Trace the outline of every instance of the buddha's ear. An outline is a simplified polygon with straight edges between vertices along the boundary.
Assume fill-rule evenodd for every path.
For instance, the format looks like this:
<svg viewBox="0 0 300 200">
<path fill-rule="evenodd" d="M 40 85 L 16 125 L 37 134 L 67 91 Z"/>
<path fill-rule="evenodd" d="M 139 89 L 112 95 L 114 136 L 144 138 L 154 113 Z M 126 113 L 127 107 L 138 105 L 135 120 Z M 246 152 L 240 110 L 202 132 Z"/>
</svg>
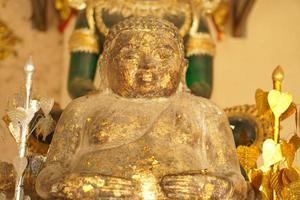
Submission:
<svg viewBox="0 0 300 200">
<path fill-rule="evenodd" d="M 184 58 L 181 65 L 181 82 L 183 85 L 184 87 L 186 84 L 186 75 L 188 64 L 188 60 Z"/>
</svg>

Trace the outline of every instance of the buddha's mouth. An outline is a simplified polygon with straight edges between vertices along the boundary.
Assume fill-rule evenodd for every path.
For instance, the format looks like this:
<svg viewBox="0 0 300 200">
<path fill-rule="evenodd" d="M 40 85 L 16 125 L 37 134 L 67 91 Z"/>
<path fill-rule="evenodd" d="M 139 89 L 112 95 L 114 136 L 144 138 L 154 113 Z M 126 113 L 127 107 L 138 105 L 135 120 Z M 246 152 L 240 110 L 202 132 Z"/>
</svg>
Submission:
<svg viewBox="0 0 300 200">
<path fill-rule="evenodd" d="M 144 70 L 137 72 L 136 77 L 139 82 L 144 83 L 151 83 L 156 80 L 156 76 L 155 73 L 151 72 L 153 71 L 147 70 Z"/>
</svg>

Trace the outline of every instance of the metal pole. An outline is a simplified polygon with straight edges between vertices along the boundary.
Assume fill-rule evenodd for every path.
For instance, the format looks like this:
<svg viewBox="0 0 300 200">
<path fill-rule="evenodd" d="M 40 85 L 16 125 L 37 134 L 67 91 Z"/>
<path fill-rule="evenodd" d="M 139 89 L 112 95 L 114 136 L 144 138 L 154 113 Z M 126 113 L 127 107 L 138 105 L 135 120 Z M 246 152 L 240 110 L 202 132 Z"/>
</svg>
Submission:
<svg viewBox="0 0 300 200">
<path fill-rule="evenodd" d="M 32 63 L 32 58 L 30 57 L 24 68 L 25 73 L 26 77 L 26 83 L 25 87 L 26 91 L 26 97 L 24 107 L 27 111 L 30 107 L 30 100 L 32 81 L 32 77 L 34 69 L 34 67 Z M 22 123 L 21 128 L 21 139 L 19 145 L 19 155 L 18 155 L 20 160 L 26 158 L 27 138 L 29 130 L 29 123 L 25 122 L 27 123 Z M 24 188 L 23 184 L 24 172 L 17 178 L 15 188 L 15 200 L 23 200 L 24 198 Z"/>
</svg>

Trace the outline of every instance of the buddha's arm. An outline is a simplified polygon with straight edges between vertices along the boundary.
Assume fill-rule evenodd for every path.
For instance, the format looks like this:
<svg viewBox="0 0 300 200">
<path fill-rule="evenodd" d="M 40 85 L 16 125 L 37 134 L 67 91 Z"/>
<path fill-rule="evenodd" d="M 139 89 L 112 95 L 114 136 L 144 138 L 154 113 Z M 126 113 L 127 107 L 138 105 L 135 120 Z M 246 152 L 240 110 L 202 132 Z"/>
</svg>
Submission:
<svg viewBox="0 0 300 200">
<path fill-rule="evenodd" d="M 106 176 L 101 174 L 86 172 L 77 172 L 73 170 L 80 158 L 79 146 L 84 134 L 84 125 L 87 118 L 86 111 L 96 109 L 91 106 L 91 102 L 96 101 L 92 96 L 87 99 L 81 98 L 73 101 L 64 111 L 58 123 L 49 151 L 45 167 L 38 176 L 36 184 L 36 190 L 40 196 L 46 199 L 55 199 L 59 198 L 66 199 L 94 199 L 96 196 L 101 197 L 109 197 L 113 198 L 126 197 L 130 197 L 132 192 L 132 185 L 131 181 L 122 178 Z"/>
<path fill-rule="evenodd" d="M 62 180 L 72 164 L 71 162 L 74 155 L 79 144 L 80 140 L 80 131 L 82 127 L 80 119 L 80 115 L 83 113 L 74 105 L 69 105 L 64 111 L 57 125 L 56 130 L 51 143 L 49 151 L 47 155 L 46 167 L 40 172 L 37 178 L 36 185 L 36 189 L 39 195 L 45 198 L 49 198 L 50 192 L 52 185 Z"/>
<path fill-rule="evenodd" d="M 206 126 L 208 127 L 206 135 L 207 135 L 205 144 L 206 146 L 206 150 L 208 166 L 208 170 L 217 176 L 223 177 L 231 184 L 232 188 L 232 193 L 228 195 L 230 199 L 243 199 L 246 197 L 247 187 L 246 182 L 240 172 L 240 167 L 236 152 L 236 149 L 233 137 L 232 131 L 229 125 L 228 119 L 223 111 L 216 111 L 220 114 L 216 115 L 212 115 L 208 118 Z"/>
<path fill-rule="evenodd" d="M 238 200 L 242 200 L 246 198 L 247 187 L 245 181 L 240 173 L 239 165 L 235 151 L 234 143 L 230 127 L 224 114 L 220 115 L 216 113 L 203 119 L 203 122 L 200 122 L 203 126 L 204 133 L 201 134 L 204 141 L 201 155 L 203 155 L 203 161 L 202 165 L 207 166 L 202 171 L 184 172 L 183 174 L 169 175 L 164 177 L 162 182 L 165 192 L 170 198 L 177 199 L 215 199 L 222 200 L 227 199 Z"/>
<path fill-rule="evenodd" d="M 86 18 L 85 13 L 81 13 L 79 17 L 74 31 L 70 39 L 69 43 L 71 51 L 71 56 L 69 70 L 68 85 L 68 89 L 69 93 L 72 98 L 76 98 L 82 96 L 95 89 L 93 82 L 95 75 L 96 68 L 99 55 L 99 46 L 97 51 L 94 41 L 99 37 L 95 34 L 97 33 L 91 34 L 85 31 L 88 29 L 88 26 Z"/>
</svg>

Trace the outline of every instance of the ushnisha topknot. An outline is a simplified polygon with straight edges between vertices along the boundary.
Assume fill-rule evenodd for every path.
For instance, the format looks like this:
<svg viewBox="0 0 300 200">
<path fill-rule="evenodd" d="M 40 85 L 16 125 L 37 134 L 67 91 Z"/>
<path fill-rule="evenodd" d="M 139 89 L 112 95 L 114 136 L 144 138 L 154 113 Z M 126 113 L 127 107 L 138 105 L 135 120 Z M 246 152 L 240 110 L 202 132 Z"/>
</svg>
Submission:
<svg viewBox="0 0 300 200">
<path fill-rule="evenodd" d="M 161 18 L 149 16 L 145 17 L 132 17 L 125 20 L 113 26 L 106 37 L 104 45 L 104 54 L 109 51 L 111 45 L 113 40 L 119 36 L 122 32 L 130 30 L 131 31 L 137 30 L 140 31 L 163 31 L 173 36 L 174 40 L 178 41 L 178 46 L 183 55 L 184 55 L 184 49 L 183 40 L 176 26 L 170 22 Z"/>
</svg>

